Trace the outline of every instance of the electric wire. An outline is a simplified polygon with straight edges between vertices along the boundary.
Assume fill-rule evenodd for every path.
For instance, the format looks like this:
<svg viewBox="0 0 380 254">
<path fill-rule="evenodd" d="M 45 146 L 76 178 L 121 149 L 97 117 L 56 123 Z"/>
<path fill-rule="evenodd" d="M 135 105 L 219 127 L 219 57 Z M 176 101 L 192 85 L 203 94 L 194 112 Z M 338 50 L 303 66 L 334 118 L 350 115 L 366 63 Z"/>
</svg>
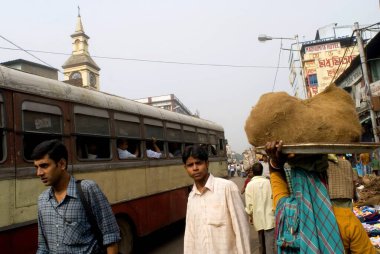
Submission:
<svg viewBox="0 0 380 254">
<path fill-rule="evenodd" d="M 40 61 L 50 67 L 53 68 L 57 69 L 60 73 L 62 73 L 59 69 L 54 67 L 48 63 L 34 55 L 28 51 L 17 45 L 11 41 L 1 35 L 0 36 L 0 37 L 9 43 L 28 54 Z"/>
<path fill-rule="evenodd" d="M 359 28 L 359 30 L 370 30 L 368 29 L 374 26 L 379 25 L 380 25 L 380 22 L 378 22 L 373 24 L 372 24 L 365 27 Z M 376 28 L 379 29 L 379 28 L 380 27 Z M 356 31 L 355 29 L 354 32 Z"/>
<path fill-rule="evenodd" d="M 132 61 L 143 62 L 158 63 L 167 64 L 188 65 L 203 66 L 220 67 L 243 68 L 269 69 L 274 69 L 281 68 L 281 69 L 290 68 L 287 66 L 274 66 L 252 65 L 239 65 L 223 64 L 201 63 L 188 62 L 172 61 L 155 60 L 147 59 L 131 58 L 117 57 L 99 56 L 95 55 L 91 55 L 92 58 L 104 59 L 111 60 Z M 18 49 L 6 47 L 0 47 L 0 49 L 21 51 L 39 53 L 51 54 L 58 55 L 62 55 L 71 56 L 71 54 L 58 52 L 46 51 L 27 49 L 26 50 L 22 49 Z"/>
</svg>

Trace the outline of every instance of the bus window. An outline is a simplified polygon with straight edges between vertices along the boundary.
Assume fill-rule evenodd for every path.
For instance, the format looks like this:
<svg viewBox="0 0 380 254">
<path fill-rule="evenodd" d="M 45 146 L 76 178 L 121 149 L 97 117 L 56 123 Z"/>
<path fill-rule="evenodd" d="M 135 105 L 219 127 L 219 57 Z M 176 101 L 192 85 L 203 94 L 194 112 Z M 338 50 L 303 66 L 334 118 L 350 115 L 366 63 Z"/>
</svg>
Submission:
<svg viewBox="0 0 380 254">
<path fill-rule="evenodd" d="M 116 112 L 114 114 L 116 135 L 120 136 L 129 137 L 139 138 L 141 137 L 140 126 L 140 120 L 138 116 L 127 114 Z"/>
<path fill-rule="evenodd" d="M 90 159 L 88 160 L 97 159 L 109 159 L 110 157 L 110 145 L 109 138 L 98 137 L 90 136 L 86 136 L 78 135 L 76 139 L 76 147 L 77 155 L 79 159 Z"/>
<path fill-rule="evenodd" d="M 62 114 L 60 108 L 56 106 L 38 103 L 28 101 L 24 101 L 22 105 L 23 146 L 24 148 L 23 155 L 26 160 L 31 160 L 31 154 L 34 148 L 40 143 L 46 140 L 55 139 L 62 139 L 63 126 L 62 121 Z"/>
<path fill-rule="evenodd" d="M 142 156 L 141 149 L 141 140 L 140 121 L 138 117 L 133 115 L 125 114 L 116 112 L 114 115 L 115 123 L 115 132 L 117 137 L 116 144 L 119 159 L 127 159 L 138 158 Z"/>
<path fill-rule="evenodd" d="M 154 126 L 148 125 L 146 125 L 145 128 L 146 132 L 146 136 L 148 139 L 153 137 L 157 139 L 163 139 L 163 127 Z"/>
<path fill-rule="evenodd" d="M 168 122 L 166 124 L 166 138 L 168 141 L 168 154 L 169 158 L 177 158 L 182 156 L 182 145 L 181 141 L 183 140 L 180 124 Z"/>
<path fill-rule="evenodd" d="M 146 141 L 146 153 L 148 158 L 153 158 L 157 159 L 161 158 L 165 158 L 164 143 L 165 142 L 154 139 L 151 139 Z"/>
<path fill-rule="evenodd" d="M 145 136 L 147 140 L 146 143 L 146 153 L 148 158 L 165 158 L 164 142 L 162 141 L 164 137 L 164 133 L 163 122 L 160 120 L 152 119 L 148 118 L 144 118 L 144 124 Z"/>
<path fill-rule="evenodd" d="M 195 127 L 187 126 L 183 126 L 184 133 L 183 131 L 183 133 L 186 144 L 185 146 L 192 145 L 195 143 L 197 143 L 197 135 L 195 131 Z"/>
<path fill-rule="evenodd" d="M 168 140 L 176 141 L 180 141 L 182 140 L 182 136 L 181 131 L 182 130 L 178 129 L 167 128 L 166 135 Z"/>
<path fill-rule="evenodd" d="M 217 149 L 216 145 L 210 145 L 210 149 L 209 154 L 211 156 L 216 156 L 217 154 Z"/>
<path fill-rule="evenodd" d="M 207 144 L 208 142 L 207 134 L 207 130 L 199 128 L 198 129 L 198 142 L 200 143 Z"/>
<path fill-rule="evenodd" d="M 219 148 L 218 153 L 220 155 L 224 155 L 225 153 L 225 140 L 224 138 L 220 138 L 219 141 L 219 146 L 218 144 Z"/>
<path fill-rule="evenodd" d="M 182 155 L 182 144 L 178 142 L 168 142 L 169 158 L 174 158 L 183 156 Z"/>
<path fill-rule="evenodd" d="M 216 135 L 212 134 L 209 135 L 210 143 L 211 144 L 210 147 L 209 155 L 212 156 L 216 156 L 217 154 L 217 142 L 218 144 L 217 140 Z"/>
<path fill-rule="evenodd" d="M 77 159 L 111 159 L 110 137 L 110 133 L 109 120 L 108 112 L 104 110 L 87 107 L 77 105 L 74 106 L 75 122 L 76 143 L 77 155 Z"/>
<path fill-rule="evenodd" d="M 141 151 L 140 145 L 140 141 L 131 139 L 122 138 L 118 138 L 117 141 L 117 150 L 119 159 L 128 159 L 139 158 L 141 155 L 140 151 Z"/>
<path fill-rule="evenodd" d="M 208 143 L 207 140 L 207 135 L 202 133 L 198 133 L 198 142 L 201 143 Z"/>
</svg>

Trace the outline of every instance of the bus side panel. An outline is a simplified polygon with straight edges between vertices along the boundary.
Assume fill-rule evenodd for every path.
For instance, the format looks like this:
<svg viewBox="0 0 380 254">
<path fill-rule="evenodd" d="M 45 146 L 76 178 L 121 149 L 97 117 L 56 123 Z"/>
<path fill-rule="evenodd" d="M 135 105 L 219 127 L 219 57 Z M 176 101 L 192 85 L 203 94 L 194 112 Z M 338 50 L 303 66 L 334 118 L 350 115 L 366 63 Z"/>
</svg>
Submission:
<svg viewBox="0 0 380 254">
<path fill-rule="evenodd" d="M 182 188 L 166 192 L 119 204 L 113 205 L 113 210 L 116 216 L 126 216 L 131 220 L 135 227 L 137 236 L 141 237 L 153 232 L 154 231 L 177 221 L 185 218 L 186 215 L 187 201 L 189 187 L 184 187 Z"/>
<path fill-rule="evenodd" d="M 37 223 L 31 225 L 20 227 L 10 230 L 0 232 L 0 247 L 1 253 L 18 254 L 22 253 L 23 254 L 32 254 L 36 253 L 38 239 L 37 241 L 38 230 Z"/>
</svg>

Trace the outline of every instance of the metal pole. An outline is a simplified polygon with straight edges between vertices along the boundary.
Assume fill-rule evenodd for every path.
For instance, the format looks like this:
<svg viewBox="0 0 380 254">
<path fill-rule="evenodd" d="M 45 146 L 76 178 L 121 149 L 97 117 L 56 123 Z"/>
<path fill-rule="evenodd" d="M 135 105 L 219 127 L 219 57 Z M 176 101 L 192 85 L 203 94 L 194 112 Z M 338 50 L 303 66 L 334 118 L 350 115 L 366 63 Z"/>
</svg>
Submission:
<svg viewBox="0 0 380 254">
<path fill-rule="evenodd" d="M 302 84 L 305 97 L 306 98 L 308 98 L 307 93 L 307 88 L 305 83 L 305 79 L 303 69 L 303 64 L 302 60 L 301 49 L 299 43 L 298 35 L 295 35 L 296 43 L 297 45 L 297 49 L 299 57 L 299 61 L 301 69 L 301 72 L 300 72 L 302 80 Z"/>
<path fill-rule="evenodd" d="M 355 22 L 354 25 L 356 37 L 358 45 L 358 48 L 360 56 L 362 70 L 363 74 L 363 78 L 365 85 L 367 104 L 368 104 L 371 118 L 373 133 L 375 141 L 375 142 L 379 142 L 379 138 L 377 130 L 377 126 L 376 117 L 375 113 L 372 108 L 372 104 L 371 100 L 372 96 L 370 87 L 369 74 L 368 72 L 366 58 L 364 50 L 363 41 L 361 35 L 361 31 L 360 31 L 358 22 Z"/>
</svg>

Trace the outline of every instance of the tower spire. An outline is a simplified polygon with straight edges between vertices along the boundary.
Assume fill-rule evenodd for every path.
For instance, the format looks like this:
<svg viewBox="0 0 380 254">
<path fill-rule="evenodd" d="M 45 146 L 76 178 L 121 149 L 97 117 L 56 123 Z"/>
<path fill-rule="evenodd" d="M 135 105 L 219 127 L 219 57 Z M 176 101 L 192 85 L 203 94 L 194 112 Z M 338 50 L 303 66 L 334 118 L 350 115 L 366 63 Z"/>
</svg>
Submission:
<svg viewBox="0 0 380 254">
<path fill-rule="evenodd" d="M 80 14 L 80 8 L 78 5 L 78 11 L 77 22 L 75 32 L 78 33 L 84 33 L 83 27 Z"/>
</svg>

